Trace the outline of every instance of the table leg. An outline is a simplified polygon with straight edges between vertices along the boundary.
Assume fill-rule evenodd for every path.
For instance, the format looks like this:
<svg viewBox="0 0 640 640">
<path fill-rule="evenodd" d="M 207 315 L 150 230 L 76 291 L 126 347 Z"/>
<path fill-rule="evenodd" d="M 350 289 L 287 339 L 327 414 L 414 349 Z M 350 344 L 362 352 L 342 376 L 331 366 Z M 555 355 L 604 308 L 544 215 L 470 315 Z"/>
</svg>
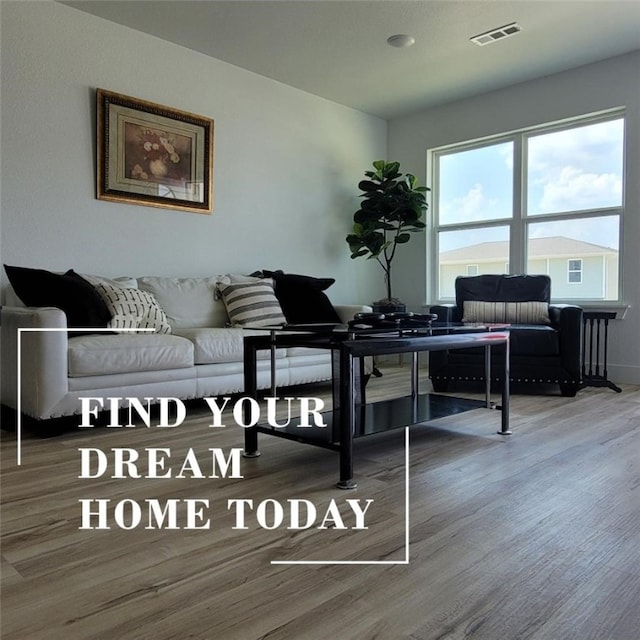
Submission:
<svg viewBox="0 0 640 640">
<path fill-rule="evenodd" d="M 486 344 L 485 349 L 485 402 L 487 408 L 491 408 L 491 346 Z"/>
<path fill-rule="evenodd" d="M 276 397 L 277 388 L 276 383 L 276 333 L 274 329 L 270 333 L 270 364 L 271 386 L 271 396 Z"/>
<path fill-rule="evenodd" d="M 419 387 L 419 360 L 417 352 L 411 352 L 411 386 L 412 408 L 412 421 L 414 424 L 418 422 L 418 409 Z"/>
<path fill-rule="evenodd" d="M 509 339 L 505 344 L 504 382 L 502 390 L 501 421 L 501 430 L 497 432 L 501 435 L 511 435 L 512 433 L 509 427 L 509 413 L 510 391 L 510 348 Z"/>
<path fill-rule="evenodd" d="M 257 399 L 257 360 L 256 349 L 254 345 L 250 344 L 245 339 L 244 350 L 244 391 L 245 395 L 251 398 Z M 244 429 L 244 439 L 245 443 L 244 447 L 243 456 L 249 458 L 254 458 L 260 455 L 258 448 L 258 433 L 256 427 L 249 427 Z M 243 415 L 246 424 L 250 423 L 250 408 L 244 402 Z"/>
<path fill-rule="evenodd" d="M 354 372 L 354 357 L 344 349 L 340 348 L 340 407 L 339 411 L 340 419 L 340 445 L 339 449 L 340 461 L 340 479 L 336 486 L 341 489 L 355 489 L 358 485 L 353 479 L 353 441 L 355 421 Z"/>
</svg>

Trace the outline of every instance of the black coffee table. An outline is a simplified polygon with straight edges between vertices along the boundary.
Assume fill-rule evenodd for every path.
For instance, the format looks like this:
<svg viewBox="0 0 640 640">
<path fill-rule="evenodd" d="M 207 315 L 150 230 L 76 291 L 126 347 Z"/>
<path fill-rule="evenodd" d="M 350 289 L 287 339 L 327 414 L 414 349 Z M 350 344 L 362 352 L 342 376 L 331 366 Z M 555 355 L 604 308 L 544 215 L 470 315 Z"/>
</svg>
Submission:
<svg viewBox="0 0 640 640">
<path fill-rule="evenodd" d="M 244 455 L 248 457 L 258 457 L 258 434 L 262 433 L 335 450 L 340 453 L 340 476 L 337 486 L 342 489 L 354 489 L 357 485 L 353 478 L 353 443 L 355 438 L 428 421 L 481 407 L 501 409 L 501 424 L 498 434 L 509 435 L 509 333 L 505 331 L 479 331 L 447 333 L 435 336 L 428 328 L 415 328 L 411 331 L 360 329 L 338 325 L 291 325 L 285 328 L 277 327 L 265 328 L 266 334 L 244 337 L 244 375 L 245 395 L 257 399 L 257 351 L 270 350 L 274 353 L 276 348 L 295 347 L 321 348 L 331 350 L 333 355 L 333 409 L 323 414 L 325 427 L 290 425 L 285 428 L 277 428 L 264 424 L 246 428 Z M 491 401 L 490 375 L 486 375 L 485 402 L 435 394 L 418 394 L 417 356 L 420 352 L 477 347 L 485 349 L 485 369 L 490 371 L 491 346 L 505 345 L 505 369 L 500 405 L 494 405 Z M 367 404 L 362 383 L 362 363 L 366 356 L 412 353 L 411 396 Z M 272 368 L 272 381 L 276 377 Z"/>
</svg>

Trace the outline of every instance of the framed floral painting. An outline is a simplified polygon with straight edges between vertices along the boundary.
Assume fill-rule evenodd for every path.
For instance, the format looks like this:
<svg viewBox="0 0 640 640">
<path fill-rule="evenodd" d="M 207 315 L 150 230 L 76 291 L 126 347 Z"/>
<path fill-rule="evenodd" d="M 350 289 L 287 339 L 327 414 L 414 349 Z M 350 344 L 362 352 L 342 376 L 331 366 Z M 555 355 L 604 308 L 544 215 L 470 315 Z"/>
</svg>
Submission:
<svg viewBox="0 0 640 640">
<path fill-rule="evenodd" d="M 97 88 L 97 199 L 210 214 L 213 209 L 213 145 L 214 123 L 211 119 Z"/>
</svg>

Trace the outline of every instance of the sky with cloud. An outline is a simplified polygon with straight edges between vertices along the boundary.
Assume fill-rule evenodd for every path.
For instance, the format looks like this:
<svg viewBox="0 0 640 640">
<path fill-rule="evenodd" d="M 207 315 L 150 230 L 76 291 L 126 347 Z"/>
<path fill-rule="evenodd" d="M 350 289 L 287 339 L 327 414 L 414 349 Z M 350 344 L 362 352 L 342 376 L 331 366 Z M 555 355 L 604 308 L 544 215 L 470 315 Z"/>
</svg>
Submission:
<svg viewBox="0 0 640 640">
<path fill-rule="evenodd" d="M 622 205 L 624 120 L 620 118 L 526 137 L 526 205 L 529 216 L 611 208 Z M 507 141 L 440 156 L 440 181 L 437 194 L 440 225 L 508 219 L 512 216 L 513 190 L 514 142 Z M 555 222 L 541 221 L 529 226 L 531 238 L 563 235 L 617 249 L 619 241 L 619 224 L 617 216 L 601 216 L 593 219 Z M 502 227 L 497 233 L 478 229 L 472 231 L 441 234 L 440 250 L 446 250 L 497 238 L 506 230 Z"/>
</svg>

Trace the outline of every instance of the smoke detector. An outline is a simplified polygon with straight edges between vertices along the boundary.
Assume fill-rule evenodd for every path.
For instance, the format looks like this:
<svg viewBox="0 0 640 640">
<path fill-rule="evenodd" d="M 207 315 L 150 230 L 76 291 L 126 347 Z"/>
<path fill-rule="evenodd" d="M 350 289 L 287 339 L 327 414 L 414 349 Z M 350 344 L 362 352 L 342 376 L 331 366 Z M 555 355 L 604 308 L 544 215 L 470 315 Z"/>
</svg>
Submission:
<svg viewBox="0 0 640 640">
<path fill-rule="evenodd" d="M 406 34 L 398 34 L 390 36 L 387 40 L 387 43 L 391 46 L 398 48 L 406 48 L 411 46 L 415 43 L 415 39 L 413 36 Z"/>
<path fill-rule="evenodd" d="M 514 35 L 522 30 L 521 29 L 520 25 L 514 22 L 498 28 L 496 28 L 475 36 L 469 39 L 478 46 L 483 46 Z"/>
</svg>

